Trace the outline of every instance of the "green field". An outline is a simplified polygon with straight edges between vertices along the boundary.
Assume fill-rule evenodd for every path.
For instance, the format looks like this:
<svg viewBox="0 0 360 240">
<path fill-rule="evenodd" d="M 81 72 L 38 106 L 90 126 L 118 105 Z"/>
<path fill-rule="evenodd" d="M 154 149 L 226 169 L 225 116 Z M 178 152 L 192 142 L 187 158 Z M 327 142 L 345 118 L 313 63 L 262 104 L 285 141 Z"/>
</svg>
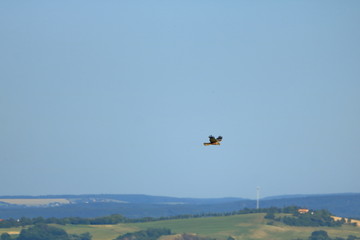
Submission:
<svg viewBox="0 0 360 240">
<path fill-rule="evenodd" d="M 238 240 L 257 240 L 262 239 L 273 240 L 289 240 L 297 238 L 307 239 L 313 231 L 322 230 L 328 232 L 329 236 L 333 238 L 338 237 L 347 238 L 348 235 L 354 235 L 360 237 L 360 227 L 345 225 L 341 227 L 296 227 L 288 226 L 278 223 L 271 225 L 266 224 L 268 221 L 264 219 L 264 214 L 248 214 L 244 215 L 238 215 L 223 217 L 218 217 L 198 218 L 158 221 L 143 223 L 122 224 L 112 225 L 76 225 L 58 226 L 65 229 L 68 233 L 77 234 L 86 232 L 90 232 L 93 236 L 93 240 L 111 240 L 124 233 L 147 229 L 148 228 L 169 228 L 175 233 L 195 233 L 204 236 L 215 238 L 220 240 L 224 240 L 231 236 Z M 13 229 L 0 229 L 0 233 L 7 232 L 13 233 L 18 232 L 22 229 Z"/>
</svg>

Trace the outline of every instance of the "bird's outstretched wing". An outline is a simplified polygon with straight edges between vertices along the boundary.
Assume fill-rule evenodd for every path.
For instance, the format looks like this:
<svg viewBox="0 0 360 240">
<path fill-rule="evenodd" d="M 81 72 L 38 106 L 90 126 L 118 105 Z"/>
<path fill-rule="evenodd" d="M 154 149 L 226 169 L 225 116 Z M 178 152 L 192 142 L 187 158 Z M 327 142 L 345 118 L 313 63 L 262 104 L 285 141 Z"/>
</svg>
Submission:
<svg viewBox="0 0 360 240">
<path fill-rule="evenodd" d="M 216 143 L 217 141 L 217 139 L 214 139 L 216 138 L 211 135 L 209 137 L 210 144 L 211 143 Z"/>
<path fill-rule="evenodd" d="M 222 141 L 222 136 L 220 136 L 216 139 L 218 142 Z"/>
</svg>

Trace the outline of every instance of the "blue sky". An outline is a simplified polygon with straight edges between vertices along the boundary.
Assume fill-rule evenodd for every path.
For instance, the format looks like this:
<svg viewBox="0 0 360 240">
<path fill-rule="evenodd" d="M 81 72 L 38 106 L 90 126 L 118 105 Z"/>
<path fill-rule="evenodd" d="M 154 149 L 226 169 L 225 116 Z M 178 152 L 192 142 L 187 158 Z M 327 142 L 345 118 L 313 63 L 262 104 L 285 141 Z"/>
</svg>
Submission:
<svg viewBox="0 0 360 240">
<path fill-rule="evenodd" d="M 235 197 L 256 198 L 256 186 L 261 186 L 261 195 L 303 194 L 359 192 L 360 144 L 360 1 L 134 1 L 0 1 L 0 164 L 1 195 L 25 195 L 111 193 L 125 194 L 132 193 L 181 197 Z M 221 146 L 202 146 L 210 134 L 224 138 Z"/>
</svg>

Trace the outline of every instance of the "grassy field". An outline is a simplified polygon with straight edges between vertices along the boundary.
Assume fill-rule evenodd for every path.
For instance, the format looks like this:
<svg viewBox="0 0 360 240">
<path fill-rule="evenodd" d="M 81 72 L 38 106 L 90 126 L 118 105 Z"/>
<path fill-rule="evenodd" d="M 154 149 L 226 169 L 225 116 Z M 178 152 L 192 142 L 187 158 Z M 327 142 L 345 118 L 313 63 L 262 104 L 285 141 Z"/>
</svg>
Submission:
<svg viewBox="0 0 360 240">
<path fill-rule="evenodd" d="M 295 227 L 283 225 L 279 223 L 272 225 L 267 224 L 268 221 L 264 219 L 264 214 L 247 214 L 245 215 L 238 215 L 223 217 L 215 217 L 171 220 L 142 223 L 91 226 L 87 225 L 75 225 L 59 226 L 65 229 L 68 233 L 77 234 L 88 232 L 92 234 L 94 240 L 111 240 L 122 234 L 149 228 L 169 228 L 175 233 L 195 233 L 204 236 L 215 238 L 220 240 L 224 240 L 231 236 L 238 240 L 258 240 L 263 239 L 272 240 L 289 240 L 299 238 L 307 239 L 313 231 L 320 230 L 324 230 L 328 232 L 329 236 L 333 238 L 338 237 L 347 238 L 348 235 L 354 235 L 360 237 L 360 226 L 355 227 L 347 225 L 340 227 L 331 228 L 327 227 Z M 20 231 L 20 229 L 0 229 L 0 234 L 3 232 L 10 232 L 15 233 Z"/>
</svg>

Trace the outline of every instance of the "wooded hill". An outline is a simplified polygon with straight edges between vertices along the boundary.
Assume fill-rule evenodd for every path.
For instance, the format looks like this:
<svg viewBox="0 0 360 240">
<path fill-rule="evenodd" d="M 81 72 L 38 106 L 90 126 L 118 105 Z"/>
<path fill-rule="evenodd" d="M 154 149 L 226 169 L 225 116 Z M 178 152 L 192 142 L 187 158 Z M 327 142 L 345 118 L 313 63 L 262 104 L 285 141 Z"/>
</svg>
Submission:
<svg viewBox="0 0 360 240">
<path fill-rule="evenodd" d="M 107 216 L 113 214 L 120 214 L 128 218 L 156 217 L 164 217 L 189 214 L 193 215 L 207 213 L 219 213 L 236 211 L 248 208 L 256 208 L 256 200 L 236 198 L 202 199 L 186 198 L 161 197 L 144 195 L 116 195 L 104 194 L 102 195 L 62 195 L 40 196 L 0 196 L 0 219 L 28 217 L 31 218 L 40 216 L 45 218 L 54 217 L 60 218 L 67 217 L 92 217 Z M 316 210 L 325 209 L 340 217 L 360 218 L 360 193 L 355 193 L 351 194 L 306 195 L 282 196 L 260 199 L 260 207 L 265 208 L 274 207 L 299 206 Z M 36 201 L 43 200 L 37 205 L 27 205 L 31 199 Z M 14 199 L 23 200 L 23 205 L 17 201 L 14 205 Z"/>
</svg>

